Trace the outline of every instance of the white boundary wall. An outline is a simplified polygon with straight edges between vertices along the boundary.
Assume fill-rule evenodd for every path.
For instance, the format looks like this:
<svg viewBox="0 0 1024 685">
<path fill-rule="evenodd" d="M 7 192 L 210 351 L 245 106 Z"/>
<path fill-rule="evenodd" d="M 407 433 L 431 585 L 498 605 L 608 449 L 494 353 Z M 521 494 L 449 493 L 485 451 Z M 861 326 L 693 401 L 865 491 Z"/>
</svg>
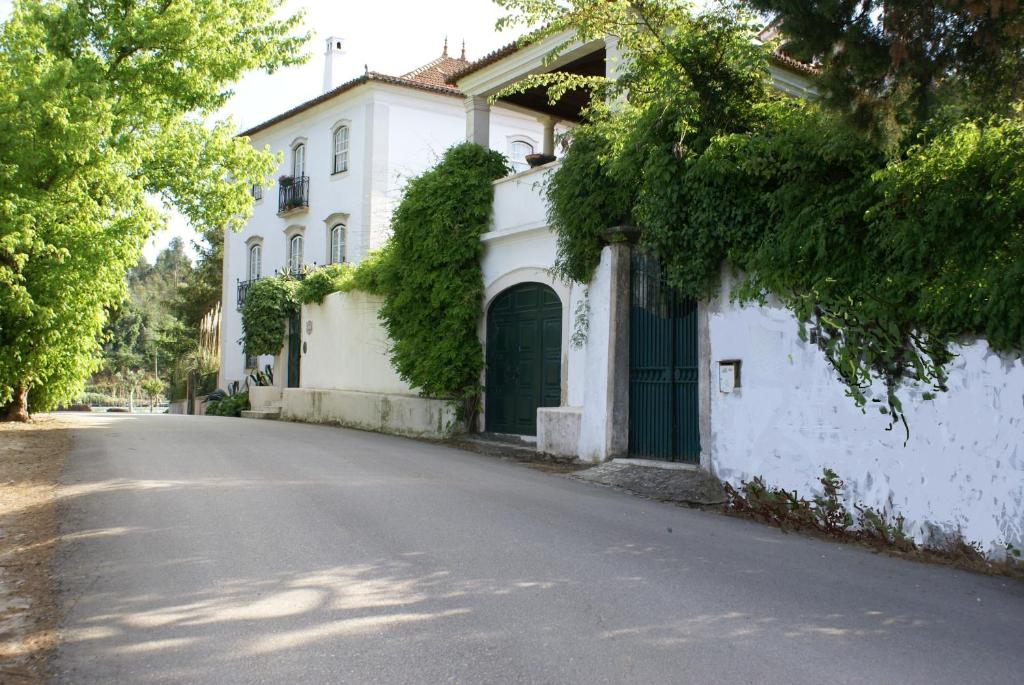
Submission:
<svg viewBox="0 0 1024 685">
<path fill-rule="evenodd" d="M 904 515 L 917 539 L 940 543 L 944 535 L 959 531 L 967 541 L 979 543 L 988 550 L 1002 551 L 1007 542 L 1020 548 L 1024 539 L 1024 363 L 991 352 L 983 340 L 955 348 L 957 355 L 949 370 L 949 391 L 930 401 L 921 399 L 920 391 L 903 394 L 910 436 L 907 446 L 902 425 L 887 432 L 888 419 L 870 402 L 865 415 L 846 394 L 843 387 L 817 347 L 799 340 L 796 318 L 782 307 L 742 307 L 728 300 L 728 288 L 709 308 L 711 445 L 705 445 L 715 474 L 732 484 L 761 475 L 768 484 L 794 490 L 806 497 L 820 491 L 819 479 L 825 466 L 832 469 L 847 483 L 847 500 Z M 718 360 L 742 359 L 741 387 L 728 394 L 719 389 Z"/>
<path fill-rule="evenodd" d="M 302 312 L 300 388 L 285 388 L 282 397 L 282 419 L 337 424 L 356 428 L 414 436 L 439 437 L 450 433 L 456 426 L 454 409 L 449 402 L 421 397 L 401 379 L 390 364 L 387 336 L 376 315 L 382 302 L 379 297 L 362 292 L 330 293 L 320 305 L 303 305 Z M 278 357 L 275 378 L 286 379 L 287 351 Z"/>
</svg>

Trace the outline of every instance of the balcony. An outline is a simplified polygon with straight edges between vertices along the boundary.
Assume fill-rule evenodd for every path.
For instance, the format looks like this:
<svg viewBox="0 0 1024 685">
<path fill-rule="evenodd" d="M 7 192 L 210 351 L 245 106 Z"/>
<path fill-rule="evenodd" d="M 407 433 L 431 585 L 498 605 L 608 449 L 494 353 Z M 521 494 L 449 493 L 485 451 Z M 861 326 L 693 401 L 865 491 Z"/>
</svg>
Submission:
<svg viewBox="0 0 1024 685">
<path fill-rule="evenodd" d="M 242 310 L 247 294 L 250 288 L 258 279 L 250 279 L 252 280 L 238 281 L 237 286 L 237 305 L 236 307 L 238 311 Z"/>
<path fill-rule="evenodd" d="M 304 175 L 299 177 L 282 177 L 279 181 L 279 202 L 278 215 L 281 216 L 308 209 L 309 203 L 309 177 Z"/>
</svg>

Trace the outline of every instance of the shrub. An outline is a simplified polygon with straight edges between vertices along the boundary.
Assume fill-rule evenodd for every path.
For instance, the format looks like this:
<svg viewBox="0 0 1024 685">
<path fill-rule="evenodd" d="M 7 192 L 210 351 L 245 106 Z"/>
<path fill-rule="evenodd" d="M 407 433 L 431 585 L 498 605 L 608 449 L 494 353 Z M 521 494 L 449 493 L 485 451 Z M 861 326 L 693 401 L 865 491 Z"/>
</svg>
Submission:
<svg viewBox="0 0 1024 685">
<path fill-rule="evenodd" d="M 299 285 L 297 281 L 285 275 L 257 280 L 249 289 L 242 310 L 242 322 L 245 353 L 249 355 L 276 355 L 283 347 L 286 331 L 286 320 L 298 310 L 299 304 L 296 295 Z"/>
<path fill-rule="evenodd" d="M 250 408 L 248 392 L 228 396 L 222 399 L 209 402 L 206 406 L 205 415 L 233 417 L 240 417 L 243 410 L 246 410 Z"/>
</svg>

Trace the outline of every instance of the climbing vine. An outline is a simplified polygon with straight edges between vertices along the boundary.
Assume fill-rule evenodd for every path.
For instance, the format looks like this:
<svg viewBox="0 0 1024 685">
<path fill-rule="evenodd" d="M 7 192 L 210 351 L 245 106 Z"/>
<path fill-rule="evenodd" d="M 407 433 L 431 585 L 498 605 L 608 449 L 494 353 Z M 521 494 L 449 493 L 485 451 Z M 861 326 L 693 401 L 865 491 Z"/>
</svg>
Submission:
<svg viewBox="0 0 1024 685">
<path fill-rule="evenodd" d="M 883 148 L 816 104 L 781 96 L 773 90 L 768 71 L 769 49 L 752 45 L 750 28 L 739 15 L 718 11 L 683 20 L 661 35 L 658 51 L 641 42 L 622 78 L 629 95 L 612 110 L 593 108 L 588 122 L 574 130 L 572 145 L 548 187 L 550 221 L 558 233 L 558 272 L 564 277 L 587 283 L 598 261 L 604 228 L 627 221 L 641 228 L 641 247 L 659 259 L 670 282 L 690 297 L 707 298 L 719 295 L 723 263 L 735 272 L 734 300 L 763 302 L 770 296 L 795 312 L 801 336 L 818 347 L 861 408 L 873 405 L 906 428 L 902 398 L 912 386 L 925 400 L 947 389 L 945 372 L 957 341 L 982 335 L 995 350 L 1018 354 L 1024 345 L 1024 112 L 932 128 L 903 150 Z"/>
<path fill-rule="evenodd" d="M 392 235 L 375 276 L 385 300 L 379 315 L 392 342 L 391 362 L 402 378 L 428 396 L 453 399 L 459 403 L 465 419 L 472 421 L 478 401 L 484 353 L 476 333 L 484 294 L 480 259 L 483 248 L 479 238 L 489 227 L 493 197 L 492 181 L 507 174 L 510 168 L 502 154 L 466 142 L 448 149 L 435 167 L 408 182 L 402 200 L 391 218 Z"/>
<path fill-rule="evenodd" d="M 330 264 L 310 271 L 299 283 L 296 289 L 296 299 L 303 304 L 321 304 L 327 295 L 336 292 L 350 292 L 356 290 L 371 293 L 380 293 L 379 269 L 384 255 L 384 251 L 376 251 L 369 254 L 357 264 L 341 263 Z"/>
<path fill-rule="evenodd" d="M 299 281 L 286 276 L 278 276 L 259 280 L 252 284 L 246 296 L 242 309 L 242 320 L 244 348 L 247 355 L 276 355 L 283 347 L 286 331 L 286 321 L 299 307 L 297 296 Z"/>
</svg>

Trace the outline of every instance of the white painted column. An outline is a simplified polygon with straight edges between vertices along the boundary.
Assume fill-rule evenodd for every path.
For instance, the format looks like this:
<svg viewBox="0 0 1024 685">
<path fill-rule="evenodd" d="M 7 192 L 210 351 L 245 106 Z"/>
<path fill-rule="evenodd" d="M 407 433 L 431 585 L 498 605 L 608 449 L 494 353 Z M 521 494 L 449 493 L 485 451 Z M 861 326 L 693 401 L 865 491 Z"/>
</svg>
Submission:
<svg viewBox="0 0 1024 685">
<path fill-rule="evenodd" d="M 466 119 L 466 140 L 489 148 L 490 142 L 489 122 L 490 106 L 486 97 L 480 96 L 468 96 L 465 101 Z"/>
<path fill-rule="evenodd" d="M 554 146 L 555 126 L 558 120 L 554 117 L 546 116 L 538 119 L 543 126 L 543 133 L 542 152 L 546 155 L 554 155 Z"/>
</svg>

